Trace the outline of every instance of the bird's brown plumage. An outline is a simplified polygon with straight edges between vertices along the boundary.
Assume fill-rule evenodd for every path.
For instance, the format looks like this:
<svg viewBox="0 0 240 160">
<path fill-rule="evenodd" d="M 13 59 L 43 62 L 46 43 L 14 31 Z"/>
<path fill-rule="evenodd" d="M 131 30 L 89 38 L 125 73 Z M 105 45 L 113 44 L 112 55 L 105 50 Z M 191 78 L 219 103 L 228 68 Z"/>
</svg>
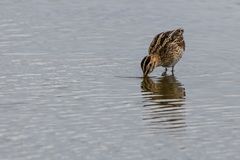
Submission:
<svg viewBox="0 0 240 160">
<path fill-rule="evenodd" d="M 185 44 L 184 40 L 183 35 L 184 30 L 180 28 L 177 29 L 160 33 L 154 37 L 149 47 L 148 53 L 150 53 L 142 60 L 141 65 L 142 69 L 145 76 L 152 72 L 155 67 L 159 66 L 166 67 L 164 68 L 172 67 L 172 69 L 181 58 L 185 49 Z M 158 60 L 157 64 L 153 65 L 152 64 L 154 59 L 158 59 Z"/>
</svg>

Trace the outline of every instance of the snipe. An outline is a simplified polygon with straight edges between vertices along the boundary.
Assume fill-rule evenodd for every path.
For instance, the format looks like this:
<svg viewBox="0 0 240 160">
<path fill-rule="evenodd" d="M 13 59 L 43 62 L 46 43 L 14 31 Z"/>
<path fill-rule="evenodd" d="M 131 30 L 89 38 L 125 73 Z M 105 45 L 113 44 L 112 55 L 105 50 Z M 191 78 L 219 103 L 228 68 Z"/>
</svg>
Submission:
<svg viewBox="0 0 240 160">
<path fill-rule="evenodd" d="M 145 56 L 141 62 L 141 66 L 143 73 L 144 77 L 145 77 L 149 74 L 157 67 L 161 66 L 165 68 L 165 72 L 162 74 L 165 75 L 167 71 L 167 68 L 171 67 L 172 69 L 172 75 L 174 72 L 174 67 L 177 63 L 182 57 L 183 53 L 185 50 L 185 44 L 183 34 L 184 31 L 181 27 L 177 29 L 160 33 L 154 37 L 149 47 L 148 53 L 150 53 L 146 56 Z"/>
</svg>

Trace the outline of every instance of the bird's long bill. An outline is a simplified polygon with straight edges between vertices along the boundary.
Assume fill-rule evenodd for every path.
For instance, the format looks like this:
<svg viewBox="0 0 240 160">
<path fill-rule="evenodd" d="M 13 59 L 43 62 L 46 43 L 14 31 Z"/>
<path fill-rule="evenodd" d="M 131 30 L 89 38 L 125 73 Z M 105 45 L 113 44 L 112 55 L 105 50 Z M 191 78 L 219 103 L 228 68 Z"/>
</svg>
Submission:
<svg viewBox="0 0 240 160">
<path fill-rule="evenodd" d="M 155 64 L 151 62 L 151 57 L 149 56 L 145 56 L 147 57 L 144 57 L 141 63 L 141 67 L 143 72 L 144 77 L 145 77 L 150 73 L 152 72 L 155 67 Z"/>
</svg>

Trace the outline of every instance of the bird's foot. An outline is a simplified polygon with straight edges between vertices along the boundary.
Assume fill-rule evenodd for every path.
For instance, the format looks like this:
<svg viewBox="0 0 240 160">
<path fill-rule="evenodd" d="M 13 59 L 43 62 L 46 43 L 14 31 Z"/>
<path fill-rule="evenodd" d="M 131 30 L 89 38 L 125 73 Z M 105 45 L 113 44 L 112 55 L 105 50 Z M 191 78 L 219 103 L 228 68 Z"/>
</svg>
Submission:
<svg viewBox="0 0 240 160">
<path fill-rule="evenodd" d="M 162 74 L 162 76 L 166 76 L 167 74 L 167 68 L 165 68 L 165 70 Z"/>
<path fill-rule="evenodd" d="M 165 71 L 160 75 L 165 76 L 167 75 L 167 71 Z"/>
</svg>

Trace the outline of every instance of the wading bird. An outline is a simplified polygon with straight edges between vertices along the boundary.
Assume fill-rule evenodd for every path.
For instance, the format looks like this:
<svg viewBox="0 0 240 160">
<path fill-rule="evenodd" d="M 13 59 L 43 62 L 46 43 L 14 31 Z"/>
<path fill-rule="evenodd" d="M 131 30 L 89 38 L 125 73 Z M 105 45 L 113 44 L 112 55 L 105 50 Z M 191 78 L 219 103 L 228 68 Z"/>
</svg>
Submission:
<svg viewBox="0 0 240 160">
<path fill-rule="evenodd" d="M 149 54 L 143 58 L 141 62 L 141 66 L 143 73 L 144 77 L 145 77 L 149 74 L 157 67 L 161 66 L 165 68 L 165 73 L 164 71 L 163 75 L 166 75 L 167 71 L 167 68 L 171 67 L 172 69 L 172 75 L 174 72 L 174 67 L 176 64 L 181 58 L 185 49 L 185 44 L 183 34 L 184 31 L 181 27 L 177 29 L 160 33 L 159 34 L 155 36 L 150 45 L 148 50 Z"/>
</svg>

